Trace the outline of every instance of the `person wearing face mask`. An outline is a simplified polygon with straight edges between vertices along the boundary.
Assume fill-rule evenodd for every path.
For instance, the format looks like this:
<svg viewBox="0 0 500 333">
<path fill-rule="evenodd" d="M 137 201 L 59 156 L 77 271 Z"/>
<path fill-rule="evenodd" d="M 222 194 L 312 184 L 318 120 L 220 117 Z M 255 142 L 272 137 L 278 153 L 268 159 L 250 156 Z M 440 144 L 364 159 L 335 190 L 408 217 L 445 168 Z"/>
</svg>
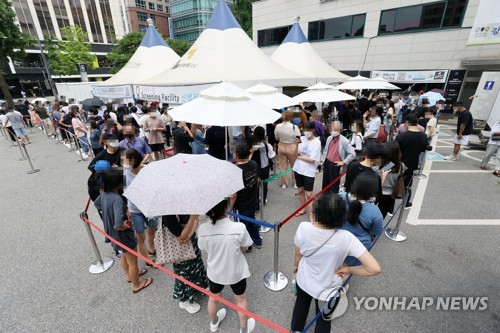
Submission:
<svg viewBox="0 0 500 333">
<path fill-rule="evenodd" d="M 363 151 L 363 147 L 364 143 L 363 136 L 361 131 L 362 125 L 362 121 L 360 120 L 355 120 L 357 121 L 353 121 L 351 128 L 352 135 L 351 140 L 351 145 L 353 148 L 355 152 L 356 156 L 357 159 L 361 159 Z"/>
<path fill-rule="evenodd" d="M 298 194 L 301 204 L 304 205 L 306 201 L 312 198 L 313 194 L 313 190 L 317 166 L 320 164 L 321 158 L 321 141 L 313 135 L 315 128 L 314 123 L 308 121 L 304 126 L 304 136 L 301 137 L 301 142 L 298 146 L 298 155 L 294 165 L 293 169 L 298 190 Z M 312 218 L 312 203 L 302 211 L 295 214 L 296 217 L 306 214 L 306 209 L 308 209 L 310 218 Z M 341 126 L 338 121 L 339 134 Z"/>
<path fill-rule="evenodd" d="M 439 118 L 441 113 L 445 108 L 445 101 L 443 100 L 438 100 L 435 106 L 437 111 L 435 117 L 437 123 L 439 120 Z"/>
<path fill-rule="evenodd" d="M 275 157 L 275 153 L 272 146 L 266 142 L 265 137 L 265 132 L 264 127 L 258 126 L 254 129 L 254 133 L 251 138 L 252 142 L 252 146 L 251 159 L 255 161 L 259 165 L 260 169 L 260 180 L 263 181 L 269 178 L 270 172 L 272 165 L 272 161 L 271 159 Z M 263 189 L 263 201 L 265 206 L 267 201 L 268 185 L 267 181 L 262 183 Z"/>
<path fill-rule="evenodd" d="M 365 133 L 363 138 L 366 143 L 375 143 L 379 133 L 381 124 L 382 124 L 382 120 L 378 114 L 375 110 L 371 109 L 371 110 L 364 113 L 363 125 L 366 129 Z"/>
<path fill-rule="evenodd" d="M 153 256 L 156 254 L 154 246 L 154 242 L 155 232 L 157 228 L 158 222 L 156 218 L 146 218 L 142 212 L 130 201 L 128 201 L 128 207 L 133 228 L 137 236 L 138 245 L 138 250 L 144 257 Z M 122 152 L 122 161 L 125 179 L 125 187 L 129 186 L 143 167 L 141 154 L 133 148 L 130 148 Z M 147 241 L 147 249 L 144 242 Z M 146 266 L 153 266 L 147 263 L 146 263 Z"/>
<path fill-rule="evenodd" d="M 424 113 L 425 117 L 428 121 L 426 125 L 426 132 L 425 132 L 428 138 L 429 144 L 435 135 L 437 132 L 436 133 L 437 120 L 435 116 L 436 112 L 436 110 L 434 107 L 424 108 Z"/>
<path fill-rule="evenodd" d="M 327 186 L 337 178 L 338 178 L 342 171 L 346 169 L 348 164 L 353 161 L 356 156 L 356 154 L 348 139 L 341 135 L 342 126 L 340 122 L 333 122 L 331 133 L 326 142 L 325 148 L 321 157 L 321 164 L 323 167 L 324 173 L 323 171 L 322 189 Z M 339 193 L 340 181 L 338 181 L 328 190 L 334 193 Z"/>
<path fill-rule="evenodd" d="M 472 115 L 469 111 L 465 109 L 463 102 L 457 101 L 454 106 L 453 110 L 458 113 L 457 131 L 454 137 L 454 146 L 453 151 L 451 155 L 445 157 L 446 160 L 456 161 L 459 159 L 458 155 L 460 151 L 461 145 L 467 145 L 469 141 L 469 137 L 473 132 L 473 119 Z"/>
<path fill-rule="evenodd" d="M 125 139 L 119 142 L 119 147 L 124 149 L 133 148 L 139 152 L 143 158 L 141 164 L 148 164 L 151 154 L 151 149 L 144 139 L 136 137 L 136 135 L 139 131 L 131 125 L 127 124 L 124 128 L 124 133 Z"/>
<path fill-rule="evenodd" d="M 283 113 L 283 123 L 276 125 L 275 132 L 275 137 L 278 142 L 278 160 L 280 171 L 286 171 L 288 163 L 293 168 L 296 159 L 297 145 L 297 140 L 300 136 L 300 132 L 299 127 L 291 123 L 293 116 L 293 111 L 288 110 Z M 280 184 L 282 188 L 287 188 L 288 177 L 285 175 L 280 178 Z M 295 180 L 292 173 L 293 181 L 295 185 Z"/>
</svg>

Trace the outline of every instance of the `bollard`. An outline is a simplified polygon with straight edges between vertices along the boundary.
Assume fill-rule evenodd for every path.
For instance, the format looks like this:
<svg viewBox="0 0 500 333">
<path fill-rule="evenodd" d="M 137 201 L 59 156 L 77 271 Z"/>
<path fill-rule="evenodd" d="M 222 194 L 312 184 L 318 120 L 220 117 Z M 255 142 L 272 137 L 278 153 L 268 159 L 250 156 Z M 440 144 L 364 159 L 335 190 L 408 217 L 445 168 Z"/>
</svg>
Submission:
<svg viewBox="0 0 500 333">
<path fill-rule="evenodd" d="M 279 271 L 278 263 L 279 255 L 279 237 L 280 223 L 275 223 L 274 226 L 275 237 L 274 248 L 274 270 L 267 272 L 264 276 L 264 283 L 267 288 L 273 291 L 281 291 L 286 287 L 288 283 L 288 279 L 285 274 Z"/>
<path fill-rule="evenodd" d="M 399 230 L 402 220 L 404 209 L 405 203 L 407 199 L 407 195 L 409 194 L 408 189 L 407 190 L 402 200 L 403 200 L 401 206 L 398 217 L 397 223 L 395 229 L 389 228 L 386 229 L 385 234 L 388 238 L 394 241 L 399 242 L 406 241 L 407 237 L 404 233 Z"/>
<path fill-rule="evenodd" d="M 83 212 L 79 215 L 84 224 L 97 260 L 93 262 L 89 268 L 89 272 L 93 274 L 99 274 L 107 271 L 113 266 L 114 262 L 113 258 L 106 257 L 103 259 L 98 248 L 93 234 L 91 230 L 90 226 L 85 220 L 87 214 Z"/>
<path fill-rule="evenodd" d="M 423 171 L 424 163 L 425 165 L 427 151 L 425 151 L 423 156 L 421 164 L 419 170 L 418 175 L 414 175 L 415 178 L 420 179 L 424 179 L 428 177 L 422 173 Z"/>
<path fill-rule="evenodd" d="M 31 170 L 26 173 L 28 174 L 32 174 L 36 173 L 40 171 L 39 169 L 34 169 L 34 168 L 28 153 L 27 151 L 24 143 L 21 144 L 21 145 L 25 153 L 27 159 L 29 163 Z"/>
<path fill-rule="evenodd" d="M 264 197 L 264 184 L 262 181 L 260 185 L 261 190 L 260 197 L 260 220 L 263 221 L 264 221 L 264 202 L 265 204 Z M 261 225 L 259 229 L 259 232 L 262 233 L 266 233 L 270 231 L 272 229 Z"/>
</svg>

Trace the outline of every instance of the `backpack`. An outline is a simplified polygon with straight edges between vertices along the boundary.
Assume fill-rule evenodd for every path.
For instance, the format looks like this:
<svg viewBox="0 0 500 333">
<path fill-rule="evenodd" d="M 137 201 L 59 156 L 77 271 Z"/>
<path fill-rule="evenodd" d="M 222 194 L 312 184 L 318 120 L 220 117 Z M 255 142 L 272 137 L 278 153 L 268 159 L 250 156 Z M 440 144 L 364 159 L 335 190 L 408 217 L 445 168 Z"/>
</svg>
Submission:
<svg viewBox="0 0 500 333">
<path fill-rule="evenodd" d="M 376 140 L 379 143 L 383 143 L 387 141 L 387 134 L 385 130 L 385 126 L 382 124 L 381 124 Z"/>
<path fill-rule="evenodd" d="M 266 142 L 264 142 L 264 144 L 266 152 L 266 156 L 268 159 L 269 168 L 272 172 L 274 169 L 274 164 L 273 160 L 268 157 L 269 155 L 268 143 Z"/>
</svg>

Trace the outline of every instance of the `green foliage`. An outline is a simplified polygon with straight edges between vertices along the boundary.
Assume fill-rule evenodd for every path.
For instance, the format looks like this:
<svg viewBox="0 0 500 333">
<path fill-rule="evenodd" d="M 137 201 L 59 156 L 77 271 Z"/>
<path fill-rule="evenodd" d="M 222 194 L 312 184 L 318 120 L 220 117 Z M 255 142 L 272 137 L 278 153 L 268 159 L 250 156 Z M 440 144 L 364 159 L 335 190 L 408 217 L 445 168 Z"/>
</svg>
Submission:
<svg viewBox="0 0 500 333">
<path fill-rule="evenodd" d="M 72 26 L 61 28 L 61 33 L 65 41 L 58 40 L 56 44 L 50 42 L 46 42 L 45 49 L 48 53 L 48 59 L 49 67 L 58 75 L 75 75 L 79 73 L 76 64 L 81 62 L 86 64 L 88 70 L 94 69 L 95 56 L 90 54 L 91 46 L 87 41 L 87 33 L 82 30 L 80 26 Z"/>
<path fill-rule="evenodd" d="M 251 39 L 253 34 L 252 25 L 252 3 L 256 0 L 235 0 L 231 8 L 232 12 L 244 31 L 247 33 Z"/>
<path fill-rule="evenodd" d="M 22 59 L 25 55 L 24 49 L 29 46 L 33 45 L 33 40 L 30 36 L 21 32 L 18 26 L 14 23 L 16 15 L 12 8 L 10 0 L 0 0 L 0 71 L 8 61 L 8 57 L 10 57 L 14 60 Z"/>
<path fill-rule="evenodd" d="M 132 32 L 123 36 L 123 37 L 113 49 L 109 54 L 108 52 L 107 58 L 112 62 L 113 66 L 110 72 L 114 74 L 118 72 L 129 60 L 135 52 L 141 43 L 141 42 L 145 34 L 138 32 Z"/>
<path fill-rule="evenodd" d="M 188 42 L 181 40 L 177 39 L 173 39 L 167 38 L 166 41 L 172 49 L 175 52 L 181 57 L 188 51 L 191 46 Z"/>
</svg>

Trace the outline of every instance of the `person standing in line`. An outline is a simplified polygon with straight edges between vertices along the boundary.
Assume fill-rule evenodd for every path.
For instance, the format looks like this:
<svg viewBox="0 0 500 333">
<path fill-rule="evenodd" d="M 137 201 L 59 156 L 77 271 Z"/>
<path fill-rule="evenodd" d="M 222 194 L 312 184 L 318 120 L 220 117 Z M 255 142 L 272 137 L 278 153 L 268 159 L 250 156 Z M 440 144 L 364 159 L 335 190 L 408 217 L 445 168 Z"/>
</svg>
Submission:
<svg viewBox="0 0 500 333">
<path fill-rule="evenodd" d="M 25 125 L 22 114 L 19 112 L 14 110 L 13 106 L 8 106 L 7 109 L 8 112 L 6 113 L 4 122 L 3 123 L 3 127 L 6 128 L 9 122 L 11 127 L 14 131 L 16 136 L 20 139 L 21 143 L 27 144 L 31 143 L 29 139 L 27 129 L 26 131 Z"/>
<path fill-rule="evenodd" d="M 379 133 L 382 121 L 378 113 L 374 109 L 369 111 L 364 112 L 363 125 L 366 129 L 365 133 L 363 138 L 367 145 L 371 143 L 375 143 Z M 369 117 L 369 122 L 368 120 Z"/>
<path fill-rule="evenodd" d="M 118 146 L 123 149 L 133 148 L 139 152 L 143 157 L 142 164 L 144 165 L 148 163 L 151 155 L 151 149 L 144 139 L 136 137 L 139 132 L 137 128 L 134 128 L 131 124 L 127 124 L 123 129 L 125 138 L 121 141 L 120 141 Z"/>
<path fill-rule="evenodd" d="M 191 133 L 192 131 L 194 137 L 194 141 L 192 143 L 192 148 L 193 154 L 206 154 L 205 143 L 205 138 L 203 129 L 202 125 L 196 124 L 192 124 L 191 127 Z"/>
<path fill-rule="evenodd" d="M 308 222 L 303 222 L 299 225 L 294 239 L 295 247 L 294 266 L 293 270 L 296 275 L 297 296 L 294 304 L 291 326 L 291 332 L 302 332 L 305 326 L 311 302 L 315 301 L 316 312 L 320 311 L 317 301 L 326 301 L 333 288 L 341 287 L 348 275 L 366 276 L 374 276 L 381 272 L 380 266 L 374 257 L 367 251 L 365 247 L 352 233 L 341 229 L 346 211 L 345 204 L 338 194 L 327 193 L 314 201 L 312 220 Z M 316 323 L 315 333 L 331 333 L 331 320 L 325 320 L 324 316 L 320 316 Z M 341 266 L 347 256 L 353 256 L 361 261 L 361 266 Z"/>
<path fill-rule="evenodd" d="M 436 135 L 437 131 L 437 120 L 435 116 L 437 110 L 433 107 L 429 107 L 424 109 L 424 115 L 427 120 L 428 118 L 428 121 L 426 125 L 426 130 L 425 132 L 428 138 L 429 144 L 431 143 L 432 138 Z"/>
<path fill-rule="evenodd" d="M 326 142 L 325 148 L 321 157 L 321 164 L 323 167 L 323 178 L 322 187 L 323 189 L 337 178 L 338 178 L 342 171 L 346 169 L 348 164 L 353 161 L 356 156 L 354 149 L 347 138 L 340 134 L 342 129 L 340 121 L 336 121 L 332 125 L 331 133 Z M 340 186 L 340 179 L 328 190 L 338 194 Z"/>
<path fill-rule="evenodd" d="M 104 173 L 103 178 L 104 190 L 99 196 L 94 203 L 97 210 L 101 211 L 104 224 L 104 229 L 107 234 L 132 250 L 137 251 L 137 241 L 130 223 L 126 215 L 127 208 L 120 194 L 123 190 L 123 172 L 120 170 L 115 170 L 111 169 Z M 126 276 L 129 283 L 131 283 L 134 295 L 152 284 L 153 278 L 142 280 L 138 278 L 148 272 L 144 270 L 139 271 L 136 256 L 124 249 L 113 243 L 113 248 L 117 251 L 122 251 L 121 262 L 122 268 Z M 106 243 L 110 241 L 106 237 Z"/>
<path fill-rule="evenodd" d="M 361 129 L 362 127 L 362 121 L 360 120 L 354 120 L 351 127 L 352 136 L 351 141 L 351 145 L 353 148 L 356 155 L 356 159 L 361 159 L 362 157 L 364 141 Z"/>
<path fill-rule="evenodd" d="M 452 154 L 445 157 L 446 160 L 456 161 L 459 159 L 458 155 L 460 151 L 461 145 L 468 145 L 469 141 L 469 137 L 473 132 L 473 118 L 471 113 L 464 106 L 463 102 L 457 101 L 454 107 L 454 112 L 458 112 L 458 116 L 457 129 L 456 133 L 454 137 L 454 146 Z"/>
<path fill-rule="evenodd" d="M 96 121 L 92 120 L 91 119 L 88 123 L 90 127 L 89 132 L 90 130 L 90 136 L 89 134 L 90 142 L 90 143 L 94 156 L 98 155 L 100 152 L 104 150 L 105 149 L 101 146 L 100 141 L 101 133 L 97 127 L 97 125 Z"/>
<path fill-rule="evenodd" d="M 154 157 L 155 161 L 157 161 L 164 158 L 164 148 L 165 150 L 164 142 L 164 138 L 163 134 L 165 130 L 165 126 L 164 122 L 162 118 L 157 116 L 156 112 L 151 112 L 149 116 L 144 123 L 144 131 L 149 134 L 149 139 L 148 144 L 150 147 Z"/>
<path fill-rule="evenodd" d="M 304 127 L 304 136 L 301 137 L 301 142 L 298 146 L 298 155 L 293 168 L 294 174 L 298 189 L 298 196 L 300 200 L 301 206 L 305 204 L 307 200 L 312 200 L 314 184 L 317 168 L 321 160 L 321 141 L 313 135 L 315 127 L 313 123 L 307 121 Z M 309 210 L 309 216 L 312 217 L 312 203 L 299 212 L 294 215 L 297 217 L 303 215 Z M 341 126 L 339 122 L 337 126 Z"/>
<path fill-rule="evenodd" d="M 405 208 L 408 209 L 412 207 L 411 196 L 411 188 L 413 177 L 413 172 L 418 169 L 419 155 L 425 151 L 428 145 L 427 136 L 417 128 L 418 119 L 415 114 L 409 114 L 406 118 L 409 124 L 408 131 L 397 136 L 395 140 L 400 146 L 402 157 L 402 161 L 408 169 L 404 172 L 405 186 L 409 191 Z"/>
<path fill-rule="evenodd" d="M 288 110 L 283 113 L 283 122 L 277 125 L 274 132 L 276 140 L 278 141 L 278 160 L 280 171 L 286 171 L 288 163 L 293 168 L 295 162 L 297 157 L 297 143 L 301 135 L 299 127 L 291 123 L 293 116 L 293 111 Z M 280 179 L 280 184 L 283 189 L 287 187 L 288 183 L 288 177 L 284 174 Z M 294 184 L 294 188 L 297 188 L 294 175 L 292 172 L 292 179 Z"/>
<path fill-rule="evenodd" d="M 495 170 L 493 173 L 495 176 L 500 177 L 500 137 L 499 139 L 500 133 L 500 120 L 497 120 L 493 125 L 491 129 L 491 137 L 489 141 L 486 149 L 486 153 L 482 161 L 480 166 L 482 170 L 487 170 L 488 163 L 492 156 L 496 153 L 496 163 Z M 496 135 L 496 137 L 493 136 Z"/>
<path fill-rule="evenodd" d="M 221 160 L 226 160 L 226 153 L 225 132 L 225 128 L 220 126 L 210 126 L 206 131 L 205 135 L 205 139 L 204 143 L 207 148 L 208 146 L 208 154 L 212 156 Z"/>
<path fill-rule="evenodd" d="M 386 162 L 391 162 L 395 164 L 390 170 L 390 172 L 384 172 L 381 170 L 379 170 L 380 175 L 382 184 L 382 195 L 379 199 L 378 206 L 381 212 L 384 219 L 388 215 L 392 216 L 393 214 L 395 204 L 395 200 L 392 196 L 394 186 L 399 175 L 404 173 L 407 169 L 405 165 L 401 161 L 401 153 L 399 145 L 396 141 L 391 141 L 387 143 L 388 157 Z"/>
<path fill-rule="evenodd" d="M 7 131 L 12 142 L 15 143 L 16 141 L 15 133 L 13 129 L 12 128 L 10 121 L 7 119 L 6 114 L 6 110 L 2 109 L 0 109 L 0 123 Z M 5 122 L 5 126 L 4 124 Z"/>
<path fill-rule="evenodd" d="M 81 120 L 80 121 L 79 115 L 78 106 L 72 106 L 70 111 L 71 119 L 72 126 L 76 137 L 76 142 L 78 143 L 77 147 L 81 147 L 84 153 L 87 154 L 89 153 L 89 145 L 87 135 L 87 130 L 85 126 Z"/>
<path fill-rule="evenodd" d="M 162 118 L 165 124 L 165 140 L 167 147 L 170 147 L 170 140 L 172 136 L 171 131 L 171 125 L 173 121 L 173 118 L 169 115 L 168 111 L 172 109 L 168 104 L 164 103 L 162 107 Z"/>
<path fill-rule="evenodd" d="M 194 140 L 194 136 L 193 134 L 185 122 L 177 122 L 172 129 L 172 134 L 174 142 L 175 154 L 183 153 L 188 154 L 192 154 L 192 148 L 191 144 Z"/>
<path fill-rule="evenodd" d="M 263 189 L 263 202 L 265 206 L 267 202 L 268 184 L 264 181 L 269 178 L 271 165 L 271 159 L 275 157 L 275 153 L 271 145 L 265 141 L 265 131 L 263 127 L 257 126 L 254 130 L 253 141 L 252 146 L 253 150 L 252 155 L 252 160 L 256 161 L 259 166 L 260 170 L 260 179 L 262 183 Z"/>
<path fill-rule="evenodd" d="M 243 183 L 245 187 L 232 196 L 230 202 L 230 209 L 235 209 L 238 214 L 250 218 L 255 219 L 256 208 L 258 204 L 258 191 L 259 167 L 257 163 L 250 159 L 250 151 L 247 144 L 243 143 L 236 146 L 235 155 L 236 164 L 242 171 Z M 262 238 L 259 232 L 259 225 L 245 221 L 240 221 L 246 225 L 246 227 L 257 249 L 262 248 Z M 248 252 L 252 252 L 252 248 L 250 245 Z"/>
<path fill-rule="evenodd" d="M 225 286 L 230 286 L 233 292 L 237 305 L 243 309 L 248 310 L 246 290 L 247 283 L 246 279 L 250 277 L 250 273 L 248 264 L 243 254 L 247 248 L 251 247 L 253 242 L 248 232 L 242 223 L 232 222 L 228 217 L 226 213 L 228 209 L 228 201 L 224 200 L 215 206 L 206 214 L 212 220 L 201 225 L 198 231 L 198 242 L 199 248 L 207 253 L 207 273 L 209 281 L 210 291 L 219 296 Z M 220 325 L 226 316 L 226 308 L 218 309 L 218 301 L 210 297 L 207 305 L 210 321 L 210 332 L 217 332 Z M 240 321 L 240 333 L 252 333 L 255 327 L 255 320 L 242 313 L 238 313 Z"/>
</svg>

